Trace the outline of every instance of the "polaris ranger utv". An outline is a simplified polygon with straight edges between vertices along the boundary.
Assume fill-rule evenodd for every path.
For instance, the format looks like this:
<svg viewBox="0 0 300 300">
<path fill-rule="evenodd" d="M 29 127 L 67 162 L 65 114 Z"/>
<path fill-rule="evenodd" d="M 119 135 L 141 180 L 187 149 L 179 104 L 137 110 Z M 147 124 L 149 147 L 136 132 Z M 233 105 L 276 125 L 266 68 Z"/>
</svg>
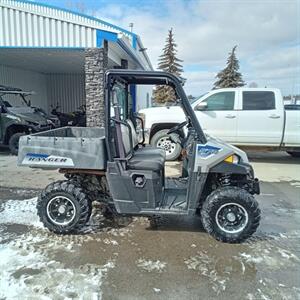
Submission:
<svg viewBox="0 0 300 300">
<path fill-rule="evenodd" d="M 221 141 L 205 135 L 185 94 L 180 80 L 171 74 L 163 72 L 120 70 L 108 70 L 105 75 L 105 103 L 106 107 L 105 128 L 92 128 L 66 127 L 21 137 L 18 161 L 20 165 L 43 168 L 56 168 L 66 175 L 67 180 L 52 183 L 43 190 L 38 199 L 37 208 L 40 219 L 47 228 L 55 233 L 64 234 L 77 231 L 83 227 L 91 217 L 92 201 L 98 201 L 102 204 L 104 217 L 114 214 L 136 216 L 146 216 L 153 220 L 163 215 L 176 215 L 189 216 L 200 215 L 205 230 L 217 240 L 234 243 L 243 241 L 252 235 L 259 225 L 260 215 L 258 204 L 253 195 L 259 193 L 259 184 L 244 152 Z M 188 133 L 185 143 L 185 151 L 182 176 L 178 178 L 169 178 L 165 176 L 164 168 L 165 162 L 165 152 L 161 149 L 144 145 L 143 141 L 139 141 L 136 130 L 137 122 L 143 123 L 133 112 L 129 91 L 132 84 L 168 85 L 173 87 L 186 116 L 186 121 L 169 130 L 169 134 L 177 133 L 186 125 Z"/>
</svg>

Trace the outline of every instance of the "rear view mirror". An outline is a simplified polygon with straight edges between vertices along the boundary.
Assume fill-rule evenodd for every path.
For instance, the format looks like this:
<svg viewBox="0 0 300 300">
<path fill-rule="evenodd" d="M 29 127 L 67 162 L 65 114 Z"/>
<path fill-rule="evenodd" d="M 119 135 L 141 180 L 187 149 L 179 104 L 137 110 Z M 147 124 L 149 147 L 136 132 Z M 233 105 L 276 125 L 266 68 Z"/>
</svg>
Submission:
<svg viewBox="0 0 300 300">
<path fill-rule="evenodd" d="M 204 102 L 200 102 L 200 103 L 196 105 L 195 110 L 198 111 L 202 111 L 206 110 L 208 106 L 207 103 L 208 102 L 202 101 Z"/>
</svg>

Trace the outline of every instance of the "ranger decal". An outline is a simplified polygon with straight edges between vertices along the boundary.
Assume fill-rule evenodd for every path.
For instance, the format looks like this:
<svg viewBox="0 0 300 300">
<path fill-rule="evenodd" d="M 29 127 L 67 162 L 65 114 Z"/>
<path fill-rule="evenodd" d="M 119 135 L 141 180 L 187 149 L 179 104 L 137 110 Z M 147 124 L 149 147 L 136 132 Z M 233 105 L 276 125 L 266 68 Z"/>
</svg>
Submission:
<svg viewBox="0 0 300 300">
<path fill-rule="evenodd" d="M 59 166 L 67 166 L 69 167 L 74 166 L 73 160 L 70 158 L 44 154 L 28 153 L 27 153 L 24 158 L 22 162 L 22 164 L 27 165 L 25 164 L 32 165 L 40 165 Z"/>
</svg>

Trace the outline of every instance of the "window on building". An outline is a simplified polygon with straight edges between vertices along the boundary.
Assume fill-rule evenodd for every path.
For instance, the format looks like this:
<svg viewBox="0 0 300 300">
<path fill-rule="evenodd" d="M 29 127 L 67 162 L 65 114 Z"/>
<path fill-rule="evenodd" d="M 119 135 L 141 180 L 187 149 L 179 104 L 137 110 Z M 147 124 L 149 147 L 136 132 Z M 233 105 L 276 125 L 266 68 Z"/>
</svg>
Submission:
<svg viewBox="0 0 300 300">
<path fill-rule="evenodd" d="M 233 110 L 234 108 L 234 106 L 235 92 L 219 92 L 221 93 L 217 93 L 210 96 L 205 100 L 207 104 L 207 111 L 214 111 Z"/>
<path fill-rule="evenodd" d="M 273 92 L 267 91 L 247 91 L 243 92 L 243 110 L 270 110 L 275 109 L 275 96 Z"/>
</svg>

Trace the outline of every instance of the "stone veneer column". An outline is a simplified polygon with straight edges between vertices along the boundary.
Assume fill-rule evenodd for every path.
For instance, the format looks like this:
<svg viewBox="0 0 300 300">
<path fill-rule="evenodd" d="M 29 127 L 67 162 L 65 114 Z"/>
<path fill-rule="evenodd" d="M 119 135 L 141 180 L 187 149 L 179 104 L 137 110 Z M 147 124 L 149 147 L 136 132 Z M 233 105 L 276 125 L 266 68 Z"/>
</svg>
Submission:
<svg viewBox="0 0 300 300">
<path fill-rule="evenodd" d="M 108 42 L 104 41 L 103 48 L 89 48 L 85 49 L 85 81 L 86 103 L 86 107 L 87 127 L 105 127 L 105 118 L 104 85 L 104 75 L 108 65 L 108 50 L 107 43 Z"/>
</svg>

